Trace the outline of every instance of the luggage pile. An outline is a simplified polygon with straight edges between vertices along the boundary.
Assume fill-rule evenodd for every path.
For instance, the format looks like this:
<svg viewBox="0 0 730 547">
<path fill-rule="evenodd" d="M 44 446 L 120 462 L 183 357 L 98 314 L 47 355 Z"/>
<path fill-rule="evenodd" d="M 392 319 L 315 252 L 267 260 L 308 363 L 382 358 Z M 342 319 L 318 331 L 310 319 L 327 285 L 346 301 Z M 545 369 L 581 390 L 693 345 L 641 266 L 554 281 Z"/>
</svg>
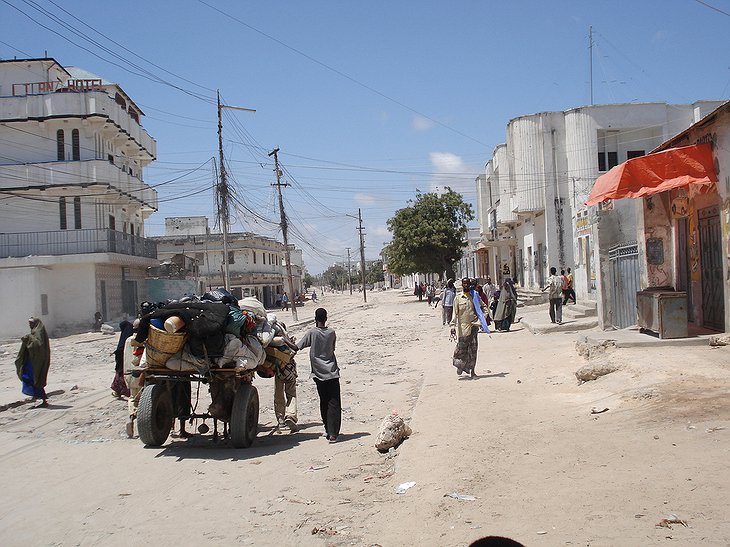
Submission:
<svg viewBox="0 0 730 547">
<path fill-rule="evenodd" d="M 267 313 L 262 303 L 254 297 L 248 297 L 238 301 L 225 289 L 217 289 L 200 296 L 187 296 L 183 299 L 163 304 L 146 306 L 148 312 L 141 316 L 135 339 L 137 343 L 145 347 L 139 363 L 140 368 L 166 368 L 173 371 L 196 373 L 204 375 L 215 369 L 233 369 L 240 372 L 255 371 L 262 377 L 270 377 L 291 367 L 296 349 L 287 336 L 285 325 L 277 320 L 275 315 Z"/>
</svg>

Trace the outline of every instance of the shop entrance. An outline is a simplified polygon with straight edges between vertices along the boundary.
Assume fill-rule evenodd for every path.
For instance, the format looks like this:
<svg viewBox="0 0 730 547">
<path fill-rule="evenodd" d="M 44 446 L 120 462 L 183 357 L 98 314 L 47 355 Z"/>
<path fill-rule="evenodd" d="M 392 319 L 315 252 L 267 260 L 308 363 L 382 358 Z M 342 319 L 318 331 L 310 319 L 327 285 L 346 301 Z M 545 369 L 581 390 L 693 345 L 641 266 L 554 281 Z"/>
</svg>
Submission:
<svg viewBox="0 0 730 547">
<path fill-rule="evenodd" d="M 699 223 L 702 296 L 702 314 L 704 327 L 724 332 L 724 299 L 722 273 L 722 239 L 720 219 L 720 210 L 719 205 L 698 210 Z"/>
</svg>

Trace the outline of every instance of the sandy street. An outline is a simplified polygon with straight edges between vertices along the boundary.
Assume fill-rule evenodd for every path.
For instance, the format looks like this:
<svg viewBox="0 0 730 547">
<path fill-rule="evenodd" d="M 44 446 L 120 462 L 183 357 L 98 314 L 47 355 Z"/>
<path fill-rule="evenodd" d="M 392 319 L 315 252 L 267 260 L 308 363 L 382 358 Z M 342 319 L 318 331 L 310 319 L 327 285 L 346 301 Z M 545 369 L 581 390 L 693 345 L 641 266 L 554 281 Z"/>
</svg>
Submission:
<svg viewBox="0 0 730 547">
<path fill-rule="evenodd" d="M 327 308 L 338 337 L 337 354 L 342 371 L 343 435 L 335 445 L 324 440 L 306 349 L 298 356 L 300 433 L 273 434 L 273 380 L 255 379 L 261 400 L 259 437 L 251 448 L 239 451 L 201 434 L 187 440 L 172 438 L 161 448 L 144 448 L 140 440 L 125 438 L 126 403 L 109 396 L 117 336 L 89 333 L 53 340 L 49 386 L 51 409 L 32 409 L 23 399 L 13 365 L 19 342 L 0 345 L 0 461 L 3 467 L 0 545 L 50 545 L 412 545 L 461 546 L 487 534 L 506 535 L 527 545 L 730 545 L 730 347 L 644 348 L 608 350 L 594 358 L 615 364 L 620 370 L 579 386 L 573 373 L 587 361 L 575 351 L 578 332 L 534 335 L 517 325 L 512 333 L 479 334 L 478 379 L 459 378 L 449 360 L 454 347 L 437 311 L 412 296 L 393 291 L 370 293 L 365 306 L 360 295 L 327 295 L 318 303 Z M 373 446 L 381 419 L 394 410 L 408 420 L 414 432 L 391 456 L 380 454 Z M 299 308 L 300 320 L 312 317 L 315 305 Z M 416 486 L 396 495 L 396 486 L 413 480 Z M 202 386 L 200 406 L 207 407 L 207 387 Z M 298 338 L 306 327 L 289 327 Z M 681 522 L 657 526 L 663 519 Z"/>
</svg>

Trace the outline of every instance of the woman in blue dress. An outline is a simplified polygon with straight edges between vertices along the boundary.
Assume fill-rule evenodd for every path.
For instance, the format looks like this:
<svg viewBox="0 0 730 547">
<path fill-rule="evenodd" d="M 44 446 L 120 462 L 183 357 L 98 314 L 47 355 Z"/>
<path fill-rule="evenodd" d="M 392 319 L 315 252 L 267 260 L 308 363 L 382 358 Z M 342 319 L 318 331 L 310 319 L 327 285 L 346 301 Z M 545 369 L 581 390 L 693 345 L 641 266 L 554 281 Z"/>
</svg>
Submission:
<svg viewBox="0 0 730 547">
<path fill-rule="evenodd" d="M 40 319 L 32 317 L 28 320 L 31 332 L 23 336 L 21 340 L 21 346 L 15 362 L 17 374 L 22 383 L 22 392 L 34 399 L 40 399 L 43 401 L 36 407 L 47 407 L 48 405 L 45 389 L 47 382 L 47 376 L 50 364 L 50 346 L 49 339 L 44 326 Z"/>
</svg>

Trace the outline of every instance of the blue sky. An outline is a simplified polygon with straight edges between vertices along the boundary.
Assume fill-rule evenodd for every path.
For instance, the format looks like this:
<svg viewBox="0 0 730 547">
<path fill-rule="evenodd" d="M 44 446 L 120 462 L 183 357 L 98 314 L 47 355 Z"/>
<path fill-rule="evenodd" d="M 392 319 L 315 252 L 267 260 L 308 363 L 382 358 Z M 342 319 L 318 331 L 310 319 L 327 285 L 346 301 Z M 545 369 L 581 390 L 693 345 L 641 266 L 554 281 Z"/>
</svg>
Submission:
<svg viewBox="0 0 730 547">
<path fill-rule="evenodd" d="M 419 190 L 426 191 L 449 185 L 474 202 L 475 180 L 497 144 L 504 142 L 506 124 L 513 117 L 536 112 L 568 109 L 590 103 L 588 29 L 594 28 L 594 103 L 663 101 L 679 103 L 730 98 L 730 0 L 501 1 L 316 1 L 242 2 L 205 0 L 154 1 L 0 0 L 0 58 L 52 56 L 65 66 L 79 66 L 120 84 L 146 114 L 141 122 L 158 143 L 158 160 L 145 170 L 148 185 L 174 180 L 159 188 L 160 208 L 146 224 L 147 235 L 162 234 L 165 216 L 215 215 L 211 158 L 217 155 L 215 90 L 219 88 L 225 104 L 257 109 L 257 113 L 224 112 L 224 146 L 236 192 L 244 206 L 233 213 L 235 231 L 252 231 L 280 238 L 272 162 L 267 153 L 277 146 L 285 173 L 285 203 L 292 228 L 291 240 L 304 250 L 308 271 L 318 273 L 345 256 L 347 246 L 357 255 L 358 239 L 354 217 L 361 207 L 366 234 L 366 258 L 375 258 L 389 237 L 385 222 Z M 63 28 L 52 16 L 62 19 L 76 29 Z M 154 76 L 139 75 L 140 67 Z M 115 58 L 100 45 L 123 58 Z"/>
</svg>

